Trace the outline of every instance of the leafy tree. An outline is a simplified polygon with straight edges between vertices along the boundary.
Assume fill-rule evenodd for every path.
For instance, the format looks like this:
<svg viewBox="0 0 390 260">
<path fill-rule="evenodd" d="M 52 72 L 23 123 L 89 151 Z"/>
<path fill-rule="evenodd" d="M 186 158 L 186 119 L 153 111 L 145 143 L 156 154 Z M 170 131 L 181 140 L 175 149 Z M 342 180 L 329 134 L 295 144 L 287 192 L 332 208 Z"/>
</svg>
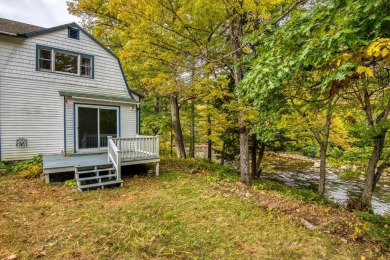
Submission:
<svg viewBox="0 0 390 260">
<path fill-rule="evenodd" d="M 247 0 L 221 0 L 217 1 L 195 0 L 159 0 L 155 1 L 147 0 L 73 0 L 68 3 L 69 9 L 72 13 L 84 17 L 86 26 L 92 30 L 93 34 L 116 51 L 125 63 L 125 69 L 126 73 L 134 83 L 142 85 L 147 94 L 165 96 L 169 97 L 177 148 L 179 157 L 185 157 L 184 145 L 179 113 L 179 103 L 183 100 L 200 98 L 196 82 L 211 78 L 212 72 L 230 71 L 234 83 L 231 92 L 240 83 L 244 73 L 244 68 L 240 63 L 246 47 L 242 40 L 244 36 L 274 18 L 273 11 L 276 17 L 282 17 L 286 14 L 282 11 L 292 2 L 304 2 L 302 1 L 291 1 L 269 0 L 265 1 Z M 232 102 L 227 107 L 234 108 L 231 113 L 237 112 L 238 124 L 240 128 L 241 180 L 245 183 L 249 183 L 248 131 L 248 123 L 245 118 L 245 113 L 250 108 L 235 96 Z"/>
<path fill-rule="evenodd" d="M 365 114 L 370 137 L 373 147 L 366 171 L 365 185 L 359 208 L 370 208 L 373 189 L 380 175 L 388 164 L 388 157 L 383 158 L 382 164 L 378 165 L 381 159 L 389 124 L 388 116 L 390 108 L 389 90 L 390 91 L 388 66 L 389 60 L 389 19 L 388 15 L 389 7 L 388 1 L 377 0 L 373 1 L 352 0 L 334 1 L 316 1 L 292 12 L 288 20 L 270 37 L 261 42 L 261 54 L 256 60 L 251 71 L 245 81 L 242 92 L 259 103 L 270 102 L 276 99 L 274 95 L 284 97 L 284 91 L 288 90 L 297 74 L 304 72 L 305 76 L 310 75 L 306 82 L 318 81 L 312 86 L 319 90 L 320 95 L 331 97 L 335 95 L 341 95 L 344 100 L 349 100 L 360 107 Z M 248 92 L 249 88 L 254 86 L 263 86 Z"/>
</svg>

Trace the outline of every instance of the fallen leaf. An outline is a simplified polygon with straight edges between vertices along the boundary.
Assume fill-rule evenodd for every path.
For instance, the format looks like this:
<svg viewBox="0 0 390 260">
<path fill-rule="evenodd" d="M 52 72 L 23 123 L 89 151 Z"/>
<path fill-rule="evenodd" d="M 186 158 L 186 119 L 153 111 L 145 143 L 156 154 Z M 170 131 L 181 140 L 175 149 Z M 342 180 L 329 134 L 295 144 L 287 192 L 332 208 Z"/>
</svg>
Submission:
<svg viewBox="0 0 390 260">
<path fill-rule="evenodd" d="M 45 250 L 41 250 L 36 256 L 36 258 L 37 258 L 41 257 L 46 256 L 46 251 Z"/>
</svg>

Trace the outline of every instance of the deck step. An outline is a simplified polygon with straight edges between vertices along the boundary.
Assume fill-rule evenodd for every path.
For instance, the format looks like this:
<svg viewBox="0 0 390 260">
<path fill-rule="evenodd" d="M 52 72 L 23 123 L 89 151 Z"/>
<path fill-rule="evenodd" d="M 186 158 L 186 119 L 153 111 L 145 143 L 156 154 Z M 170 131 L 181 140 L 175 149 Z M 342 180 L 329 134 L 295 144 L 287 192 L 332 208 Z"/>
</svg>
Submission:
<svg viewBox="0 0 390 260">
<path fill-rule="evenodd" d="M 108 171 L 112 171 L 116 169 L 113 167 L 109 168 L 97 169 L 90 170 L 80 171 L 77 170 L 77 166 L 76 168 L 76 171 L 74 172 L 78 175 L 81 174 L 90 173 L 94 173 Z"/>
<path fill-rule="evenodd" d="M 107 175 L 102 175 L 90 177 L 80 177 L 75 179 L 78 181 L 82 181 L 95 180 L 107 178 L 115 177 L 118 175 L 114 174 L 111 174 Z"/>
<path fill-rule="evenodd" d="M 81 192 L 84 189 L 92 188 L 97 187 L 103 187 L 109 185 L 122 184 L 123 182 L 123 180 L 114 180 L 116 181 L 112 181 L 97 183 L 83 185 L 79 185 L 78 188 Z"/>
</svg>

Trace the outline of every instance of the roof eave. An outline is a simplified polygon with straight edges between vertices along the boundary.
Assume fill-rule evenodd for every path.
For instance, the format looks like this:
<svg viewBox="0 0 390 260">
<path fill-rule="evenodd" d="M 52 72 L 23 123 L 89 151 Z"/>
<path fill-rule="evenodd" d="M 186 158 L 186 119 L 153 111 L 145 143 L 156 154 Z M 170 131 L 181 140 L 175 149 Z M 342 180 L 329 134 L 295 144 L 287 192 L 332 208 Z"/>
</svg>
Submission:
<svg viewBox="0 0 390 260">
<path fill-rule="evenodd" d="M 59 91 L 60 96 L 61 96 L 78 99 L 91 100 L 108 102 L 113 103 L 118 103 L 135 104 L 139 104 L 139 102 L 133 99 L 131 99 L 119 97 L 106 96 L 89 94 L 85 93 L 81 93 L 64 91 Z"/>
<path fill-rule="evenodd" d="M 9 32 L 1 31 L 0 30 L 0 34 L 10 36 L 17 37 L 18 35 L 19 34 Z"/>
</svg>

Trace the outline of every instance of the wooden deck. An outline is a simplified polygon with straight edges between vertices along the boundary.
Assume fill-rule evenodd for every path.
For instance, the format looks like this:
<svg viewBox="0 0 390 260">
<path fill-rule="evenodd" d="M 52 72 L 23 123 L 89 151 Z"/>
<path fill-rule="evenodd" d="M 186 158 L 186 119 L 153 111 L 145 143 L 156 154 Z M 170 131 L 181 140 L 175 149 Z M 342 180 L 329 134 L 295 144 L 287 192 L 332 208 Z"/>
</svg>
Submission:
<svg viewBox="0 0 390 260">
<path fill-rule="evenodd" d="M 103 186 L 107 183 L 101 181 L 108 177 L 100 174 L 102 172 L 109 172 L 109 178 L 115 176 L 115 183 L 124 183 L 121 179 L 121 172 L 122 166 L 150 163 L 156 163 L 156 174 L 158 177 L 159 171 L 159 136 L 146 136 L 136 135 L 135 137 L 125 138 L 113 138 L 110 136 L 107 137 L 107 152 L 96 154 L 76 154 L 65 156 L 60 154 L 48 155 L 43 155 L 43 172 L 45 176 L 46 182 L 50 182 L 50 174 L 69 172 L 75 172 L 77 182 L 80 190 L 84 188 Z M 96 180 L 99 182 L 92 184 L 80 184 L 84 181 L 90 180 Z M 94 176 L 87 176 L 81 177 L 82 174 L 94 174 Z"/>
<path fill-rule="evenodd" d="M 49 175 L 52 174 L 67 172 L 74 172 L 76 167 L 86 167 L 99 166 L 97 167 L 111 166 L 113 162 L 109 162 L 108 159 L 107 153 L 102 153 L 100 154 L 77 154 L 66 156 L 61 154 L 43 155 L 43 173 L 45 174 L 46 182 L 50 182 Z M 139 157 L 137 159 L 127 160 L 123 160 L 121 166 L 134 165 L 139 164 L 152 163 L 156 163 L 160 161 L 159 157 L 150 158 L 150 156 L 146 157 L 145 158 Z"/>
<path fill-rule="evenodd" d="M 108 161 L 106 152 L 102 154 L 81 154 L 66 156 L 59 154 L 47 155 L 43 155 L 43 167 L 44 173 L 50 173 L 63 172 L 74 171 L 74 168 L 77 167 L 100 166 L 111 165 L 112 163 Z"/>
</svg>

